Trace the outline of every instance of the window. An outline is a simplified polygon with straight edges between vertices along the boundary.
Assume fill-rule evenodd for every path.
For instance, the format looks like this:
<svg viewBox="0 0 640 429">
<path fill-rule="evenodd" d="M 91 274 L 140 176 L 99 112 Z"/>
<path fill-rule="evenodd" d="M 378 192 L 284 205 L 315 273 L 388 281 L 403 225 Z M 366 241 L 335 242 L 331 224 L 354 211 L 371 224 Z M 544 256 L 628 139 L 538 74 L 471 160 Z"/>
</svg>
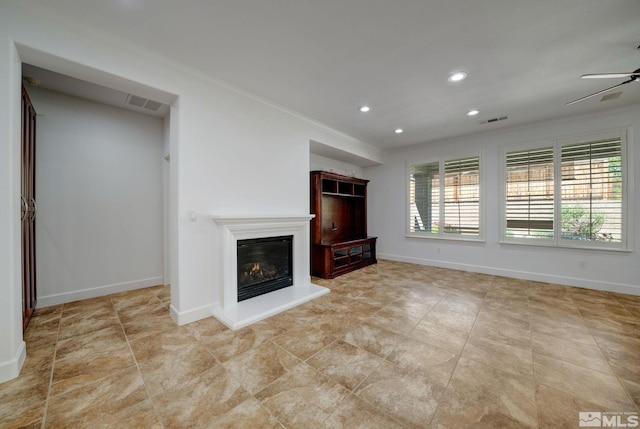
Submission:
<svg viewBox="0 0 640 429">
<path fill-rule="evenodd" d="M 553 238 L 554 222 L 554 172 L 553 163 L 554 151 L 553 147 L 544 147 L 538 149 L 507 152 L 506 157 L 506 230 L 507 236 L 524 237 L 535 239 Z"/>
<path fill-rule="evenodd" d="M 628 250 L 626 221 L 630 217 L 626 211 L 629 205 L 626 200 L 627 172 L 626 162 L 627 154 L 625 130 L 582 138 L 560 140 L 527 148 L 509 149 L 504 150 L 505 168 L 505 186 L 503 234 L 503 241 L 571 247 Z"/>
<path fill-rule="evenodd" d="M 409 204 L 408 235 L 425 237 L 467 239 L 481 239 L 480 204 L 480 156 L 456 159 L 435 161 L 421 164 L 409 165 Z"/>
<path fill-rule="evenodd" d="M 603 241 L 621 243 L 623 238 L 622 217 L 622 171 L 621 167 L 622 153 L 621 137 L 599 140 L 561 146 L 561 164 L 562 168 L 561 187 L 562 196 L 561 203 L 561 235 L 563 240 L 584 240 L 593 242 Z"/>
</svg>

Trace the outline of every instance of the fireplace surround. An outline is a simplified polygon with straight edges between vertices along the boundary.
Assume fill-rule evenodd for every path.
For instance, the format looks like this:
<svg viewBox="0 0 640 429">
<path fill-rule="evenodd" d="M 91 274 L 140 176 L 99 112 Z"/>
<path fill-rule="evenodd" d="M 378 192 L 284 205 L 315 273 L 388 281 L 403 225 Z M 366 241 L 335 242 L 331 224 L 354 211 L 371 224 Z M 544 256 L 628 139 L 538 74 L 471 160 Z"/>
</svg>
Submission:
<svg viewBox="0 0 640 429">
<path fill-rule="evenodd" d="M 237 329 L 268 317 L 330 292 L 329 289 L 312 284 L 310 273 L 310 242 L 309 223 L 314 214 L 296 215 L 247 216 L 219 215 L 213 216 L 221 234 L 220 246 L 221 272 L 220 280 L 221 285 L 219 302 L 214 306 L 213 316 L 232 329 Z M 291 236 L 292 244 L 292 285 L 265 294 L 242 300 L 238 300 L 238 241 L 262 239 L 283 236 Z"/>
</svg>

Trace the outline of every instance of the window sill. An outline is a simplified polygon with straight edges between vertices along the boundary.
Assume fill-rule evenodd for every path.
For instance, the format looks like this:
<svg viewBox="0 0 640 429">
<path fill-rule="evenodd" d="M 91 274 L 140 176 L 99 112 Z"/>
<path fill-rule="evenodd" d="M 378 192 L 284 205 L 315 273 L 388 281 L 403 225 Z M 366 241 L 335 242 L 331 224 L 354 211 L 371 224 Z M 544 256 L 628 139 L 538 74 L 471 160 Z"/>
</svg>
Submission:
<svg viewBox="0 0 640 429">
<path fill-rule="evenodd" d="M 429 239 L 444 241 L 453 241 L 472 242 L 483 243 L 487 241 L 482 237 L 460 236 L 447 236 L 432 234 L 426 235 L 422 234 L 418 234 L 406 233 L 405 236 L 406 238 Z"/>
<path fill-rule="evenodd" d="M 541 247 L 563 249 L 579 250 L 598 251 L 610 252 L 629 253 L 634 252 L 633 248 L 606 247 L 602 246 L 581 245 L 559 244 L 552 242 L 528 242 L 520 241 L 500 240 L 498 244 L 505 245 L 514 246 Z"/>
</svg>

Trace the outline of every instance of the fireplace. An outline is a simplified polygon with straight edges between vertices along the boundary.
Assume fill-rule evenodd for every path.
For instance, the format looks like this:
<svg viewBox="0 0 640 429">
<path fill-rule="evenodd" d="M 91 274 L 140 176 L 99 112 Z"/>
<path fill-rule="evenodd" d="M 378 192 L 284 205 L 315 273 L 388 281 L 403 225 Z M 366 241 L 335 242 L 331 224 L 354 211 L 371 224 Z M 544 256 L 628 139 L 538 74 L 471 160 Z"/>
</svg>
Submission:
<svg viewBox="0 0 640 429">
<path fill-rule="evenodd" d="M 220 300 L 213 306 L 213 315 L 231 329 L 238 329 L 328 293 L 329 289 L 311 283 L 310 262 L 309 222 L 315 215 L 302 214 L 304 215 L 272 215 L 260 216 L 214 215 L 213 220 L 219 225 L 220 241 L 219 255 L 221 267 L 219 288 L 215 291 Z M 240 255 L 244 250 L 239 250 L 239 244 L 252 243 L 264 244 L 274 238 L 291 237 L 290 248 L 287 252 L 290 263 L 287 267 L 292 284 L 248 299 L 239 299 L 239 266 L 239 259 L 245 255 Z M 281 252 L 271 249 L 259 256 L 270 256 Z M 249 282 L 262 287 L 262 281 Z M 273 260 L 267 260 L 267 264 L 273 264 Z M 251 270 L 255 263 L 251 260 Z M 260 261 L 260 268 L 264 270 Z"/>
<path fill-rule="evenodd" d="M 238 276 L 237 280 L 238 292 L 238 302 L 293 285 L 293 263 L 292 259 L 293 235 L 284 236 L 237 240 L 237 266 Z"/>
</svg>

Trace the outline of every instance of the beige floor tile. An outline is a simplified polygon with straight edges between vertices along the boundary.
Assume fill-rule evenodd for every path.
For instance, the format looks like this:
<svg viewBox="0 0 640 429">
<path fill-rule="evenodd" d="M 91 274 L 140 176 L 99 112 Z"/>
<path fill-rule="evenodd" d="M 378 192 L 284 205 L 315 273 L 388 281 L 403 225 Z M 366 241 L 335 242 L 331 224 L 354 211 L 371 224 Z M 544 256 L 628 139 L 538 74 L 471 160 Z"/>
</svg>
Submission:
<svg viewBox="0 0 640 429">
<path fill-rule="evenodd" d="M 517 299 L 491 297 L 486 299 L 483 304 L 482 310 L 493 313 L 497 315 L 503 315 L 515 319 L 519 319 L 525 322 L 529 322 L 529 302 L 528 298 L 522 298 L 518 297 Z"/>
<path fill-rule="evenodd" d="M 402 371 L 408 374 L 414 374 L 418 377 L 429 379 L 433 383 L 446 387 L 457 364 L 459 355 L 429 344 L 408 338 L 398 344 L 396 348 L 392 351 L 386 359 Z"/>
<path fill-rule="evenodd" d="M 252 396 L 222 366 L 218 365 L 186 383 L 169 390 L 154 399 L 159 416 L 164 427 L 171 428 L 198 427 L 213 427 L 214 422 L 223 415 L 250 398 Z"/>
<path fill-rule="evenodd" d="M 370 403 L 407 428 L 425 428 L 434 416 L 440 398 L 448 381 L 443 383 L 439 380 L 434 381 L 430 374 L 416 373 L 407 373 L 389 362 L 382 365 L 369 376 L 365 380 L 356 390 L 356 395 Z"/>
<path fill-rule="evenodd" d="M 604 408 L 599 404 L 595 404 L 580 397 L 550 387 L 543 384 L 539 384 L 536 389 L 536 400 L 538 411 L 539 427 L 542 429 L 557 429 L 562 428 L 573 429 L 579 427 L 579 412 L 604 411 L 613 411 L 615 410 Z"/>
<path fill-rule="evenodd" d="M 476 313 L 464 313 L 447 310 L 446 307 L 440 307 L 436 306 L 427 314 L 423 320 L 429 321 L 454 329 L 466 332 L 470 332 L 476 320 Z"/>
<path fill-rule="evenodd" d="M 542 290 L 531 293 L 529 297 L 528 307 L 531 313 L 543 314 L 547 313 L 571 316 L 580 317 L 579 311 L 570 297 L 567 293 L 555 293 Z"/>
<path fill-rule="evenodd" d="M 312 280 L 331 289 L 331 293 L 234 332 L 212 317 L 179 327 L 169 318 L 170 286 L 158 286 L 36 310 L 24 336 L 28 353 L 19 378 L 0 384 L 0 427 L 136 427 L 305 428 L 366 428 L 381 427 L 428 428 L 577 427 L 579 411 L 639 412 L 640 402 L 640 297 L 382 260 L 377 264 L 328 280 Z"/>
<path fill-rule="evenodd" d="M 350 393 L 346 388 L 324 376 L 308 365 L 303 363 L 294 368 L 279 378 L 257 394 L 256 398 L 262 402 L 263 406 L 288 427 L 321 427 L 338 405 Z"/>
<path fill-rule="evenodd" d="M 189 334 L 185 327 L 175 327 L 166 331 L 154 334 L 131 340 L 128 342 L 138 364 L 148 360 L 174 352 L 179 352 L 183 350 L 191 350 L 197 347 L 204 347 L 203 343 L 197 340 Z"/>
<path fill-rule="evenodd" d="M 535 332 L 532 335 L 533 349 L 534 353 L 548 356 L 588 368 L 611 374 L 613 374 L 609 365 L 599 348 L 595 343 L 591 344 L 587 344 L 564 339 Z"/>
<path fill-rule="evenodd" d="M 514 318 L 504 314 L 491 312 L 483 310 L 479 314 L 471 334 L 472 337 L 478 337 L 527 350 L 531 350 L 531 334 L 528 321 L 518 318 Z"/>
<path fill-rule="evenodd" d="M 362 302 L 372 306 L 376 309 L 379 309 L 395 301 L 398 297 L 398 292 L 385 289 L 370 289 L 363 292 L 353 297 L 354 300 Z"/>
<path fill-rule="evenodd" d="M 152 305 L 162 303 L 152 291 L 150 287 L 142 289 L 114 294 L 110 296 L 113 306 L 116 311 L 121 311 L 151 304 Z"/>
<path fill-rule="evenodd" d="M 369 318 L 361 317 L 345 313 L 347 314 L 318 316 L 317 320 L 312 324 L 308 326 L 315 329 L 315 328 L 323 330 L 328 335 L 338 338 L 343 337 L 348 332 L 352 330 L 359 325 L 365 320 L 369 320 Z"/>
<path fill-rule="evenodd" d="M 456 354 L 461 354 L 468 337 L 468 333 L 442 325 L 436 323 L 430 320 L 423 320 L 415 326 L 413 330 L 409 333 L 408 338 L 412 339 L 436 346 Z"/>
<path fill-rule="evenodd" d="M 34 422 L 39 422 L 44 415 L 51 373 L 51 369 L 47 369 L 39 371 L 32 371 L 17 378 L 0 384 L 0 427 L 19 427 L 26 426 Z"/>
<path fill-rule="evenodd" d="M 176 328 L 175 324 L 169 315 L 169 306 L 165 303 L 159 303 L 157 304 L 149 304 L 142 306 L 124 310 L 118 313 L 123 327 L 128 338 L 131 340 Z"/>
<path fill-rule="evenodd" d="M 371 428 L 402 429 L 402 425 L 383 413 L 375 406 L 361 399 L 354 395 L 348 395 L 340 404 L 325 425 L 319 427 L 342 428 Z"/>
<path fill-rule="evenodd" d="M 580 317 L 545 317 L 544 315 L 532 314 L 530 319 L 532 332 L 552 336 L 590 345 L 594 344 L 594 340 L 592 335 L 585 322 Z"/>
<path fill-rule="evenodd" d="M 560 360 L 534 353 L 534 367 L 536 382 L 579 397 L 586 401 L 592 402 L 607 409 L 624 410 L 630 409 L 634 407 L 618 379 L 613 375 L 579 366 Z"/>
<path fill-rule="evenodd" d="M 304 327 L 287 331 L 272 339 L 271 341 L 280 346 L 302 360 L 305 360 L 336 340 L 336 336 L 333 335 L 320 328 L 315 327 L 311 328 Z"/>
<path fill-rule="evenodd" d="M 198 377 L 206 371 L 218 365 L 217 361 L 203 346 L 196 346 L 167 352 L 158 354 L 152 358 L 139 363 L 139 368 L 148 391 L 153 398 L 161 395 L 167 390 L 181 386 L 193 379 Z"/>
<path fill-rule="evenodd" d="M 236 331 L 226 330 L 218 333 L 207 339 L 203 340 L 203 343 L 212 354 L 222 363 L 252 348 L 257 347 L 268 340 L 269 336 L 263 334 L 255 331 L 249 327 L 245 327 Z"/>
<path fill-rule="evenodd" d="M 308 360 L 307 363 L 316 369 L 331 380 L 339 383 L 351 391 L 355 388 L 382 363 L 382 359 L 375 355 L 364 350 L 342 341 L 337 341 L 325 348 Z"/>
<path fill-rule="evenodd" d="M 436 304 L 435 308 L 453 312 L 459 312 L 467 314 L 478 314 L 484 300 L 475 296 L 471 296 L 453 292 L 451 292 L 446 295 Z"/>
<path fill-rule="evenodd" d="M 497 369 L 519 376 L 531 376 L 533 373 L 533 368 L 532 353 L 530 349 L 525 349 L 479 336 L 475 336 L 473 332 L 467 341 L 462 357 L 476 361 Z"/>
<path fill-rule="evenodd" d="M 114 309 L 109 295 L 100 297 L 66 303 L 63 305 L 62 312 L 62 318 L 68 318 L 80 314 L 90 314 L 94 315 L 108 313 L 115 310 Z"/>
<path fill-rule="evenodd" d="M 618 377 L 640 383 L 640 365 L 638 361 L 640 354 L 640 339 L 620 335 L 602 334 L 597 334 L 596 341 L 614 372 Z"/>
<path fill-rule="evenodd" d="M 320 316 L 315 315 L 311 315 L 307 312 L 303 315 L 308 319 L 303 322 L 303 321 L 294 316 L 290 317 L 284 317 L 279 320 L 271 320 L 271 318 L 265 319 L 252 324 L 250 329 L 260 338 L 268 339 L 272 339 L 280 335 L 293 329 L 304 327 L 314 327 L 313 319 Z M 282 315 L 285 313 L 279 313 Z"/>
<path fill-rule="evenodd" d="M 63 352 L 59 359 L 57 353 L 54 366 L 51 391 L 51 395 L 59 395 L 112 375 L 114 373 L 135 366 L 135 360 L 126 342 L 121 340 L 114 335 L 111 327 L 104 330 L 92 332 L 76 338 L 71 338 L 61 342 L 60 347 Z M 97 344 L 84 343 L 89 338 L 98 338 Z M 106 346 L 103 347 L 95 347 L 101 342 Z"/>
<path fill-rule="evenodd" d="M 106 419 L 114 420 L 113 414 L 124 415 L 129 414 L 129 408 L 138 406 L 145 401 L 149 405 L 145 407 L 152 414 L 148 417 L 152 422 L 155 417 L 152 412 L 151 404 L 143 383 L 137 368 L 132 367 L 122 371 L 115 372 L 106 377 L 82 385 L 73 390 L 52 396 L 49 403 L 46 421 L 47 427 L 96 427 L 102 425 Z"/>
<path fill-rule="evenodd" d="M 389 308 L 385 307 L 365 320 L 368 324 L 377 326 L 388 331 L 390 331 L 402 336 L 406 335 L 418 324 L 421 319 L 420 317 L 412 317 L 394 308 Z"/>
<path fill-rule="evenodd" d="M 56 361 L 65 360 L 74 360 L 80 362 L 90 359 L 93 354 L 109 350 L 127 349 L 127 345 L 126 338 L 120 326 L 116 325 L 98 330 L 75 336 L 59 341 L 56 348 Z"/>
<path fill-rule="evenodd" d="M 360 348 L 383 358 L 390 354 L 400 341 L 405 337 L 396 333 L 377 326 L 366 323 L 362 323 L 344 336 L 343 341 L 347 343 Z"/>
<path fill-rule="evenodd" d="M 533 377 L 517 376 L 462 357 L 448 387 L 443 394 L 433 421 L 433 428 L 470 427 L 537 427 L 537 415 Z"/>
<path fill-rule="evenodd" d="M 64 312 L 60 323 L 59 336 L 58 340 L 62 340 L 108 328 L 122 329 L 116 313 L 112 308 L 107 308 L 105 303 L 105 307 L 96 313 L 90 313 L 83 311 L 70 314 Z"/>
<path fill-rule="evenodd" d="M 301 363 L 301 361 L 293 355 L 279 346 L 271 342 L 266 342 L 257 347 L 250 349 L 243 353 L 234 357 L 222 364 L 232 376 L 239 380 L 243 387 L 253 395 Z"/>
<path fill-rule="evenodd" d="M 276 418 L 263 408 L 261 404 L 255 398 L 251 397 L 214 420 L 211 427 L 218 429 L 233 429 L 240 428 L 263 429 L 280 429 L 283 427 Z"/>
<path fill-rule="evenodd" d="M 59 329 L 63 305 L 58 306 L 53 306 L 42 309 L 36 309 L 28 326 L 24 334 L 24 341 L 29 345 L 35 346 L 44 343 L 55 343 L 58 338 Z"/>
<path fill-rule="evenodd" d="M 605 317 L 595 316 L 588 319 L 586 323 L 594 335 L 604 335 L 611 334 L 631 337 L 633 338 L 640 339 L 640 321 L 633 317 L 621 317 L 613 316 Z"/>
<path fill-rule="evenodd" d="M 20 374 L 27 374 L 33 372 L 40 372 L 44 370 L 51 370 L 54 358 L 56 347 L 56 342 L 47 342 L 41 343 L 35 342 L 37 343 L 28 343 L 26 346 L 27 349 L 25 361 Z"/>
<path fill-rule="evenodd" d="M 640 413 L 640 382 L 630 381 L 632 380 L 621 379 L 620 381 L 627 392 L 630 398 L 634 403 L 639 413 Z"/>
<path fill-rule="evenodd" d="M 154 286 L 149 288 L 150 291 L 159 298 L 162 302 L 169 303 L 170 303 L 171 299 L 171 289 L 170 285 L 157 285 L 159 286 Z"/>
<path fill-rule="evenodd" d="M 430 298 L 421 298 L 420 300 L 416 300 L 405 298 L 396 299 L 388 304 L 385 308 L 393 311 L 400 315 L 407 316 L 405 317 L 422 319 L 442 298 L 438 296 L 435 296 Z"/>
</svg>

